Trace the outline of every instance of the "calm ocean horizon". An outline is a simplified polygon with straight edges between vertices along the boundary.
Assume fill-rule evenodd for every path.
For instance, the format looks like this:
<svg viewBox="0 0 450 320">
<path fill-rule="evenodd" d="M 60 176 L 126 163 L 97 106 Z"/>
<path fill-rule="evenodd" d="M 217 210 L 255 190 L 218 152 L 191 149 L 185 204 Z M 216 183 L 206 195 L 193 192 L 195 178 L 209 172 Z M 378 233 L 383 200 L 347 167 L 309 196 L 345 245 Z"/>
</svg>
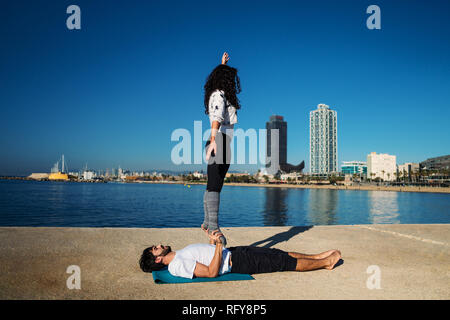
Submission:
<svg viewBox="0 0 450 320">
<path fill-rule="evenodd" d="M 199 227 L 203 219 L 203 195 L 206 185 L 160 184 L 116 183 L 88 183 L 16 180 L 0 180 L 0 226 L 95 227 L 169 228 L 188 227 Z M 450 223 L 450 194 L 432 193 L 380 191 L 318 189 L 306 189 L 271 187 L 226 186 L 221 191 L 219 222 L 221 227 L 296 226 L 326 225 L 381 224 L 419 224 Z"/>
</svg>

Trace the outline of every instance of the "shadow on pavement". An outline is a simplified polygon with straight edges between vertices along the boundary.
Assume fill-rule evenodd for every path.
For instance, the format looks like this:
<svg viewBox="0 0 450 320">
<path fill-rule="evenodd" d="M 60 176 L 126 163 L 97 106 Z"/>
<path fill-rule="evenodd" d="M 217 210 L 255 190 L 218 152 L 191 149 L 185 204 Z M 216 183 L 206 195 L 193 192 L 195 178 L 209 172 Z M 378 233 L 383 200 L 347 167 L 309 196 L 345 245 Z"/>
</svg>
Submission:
<svg viewBox="0 0 450 320">
<path fill-rule="evenodd" d="M 287 231 L 276 234 L 266 239 L 250 244 L 250 246 L 258 246 L 262 244 L 267 242 L 268 243 L 264 245 L 261 247 L 269 248 L 276 245 L 276 244 L 287 241 L 293 237 L 312 228 L 314 226 L 295 226 L 293 227 L 292 227 L 288 230 Z"/>
</svg>

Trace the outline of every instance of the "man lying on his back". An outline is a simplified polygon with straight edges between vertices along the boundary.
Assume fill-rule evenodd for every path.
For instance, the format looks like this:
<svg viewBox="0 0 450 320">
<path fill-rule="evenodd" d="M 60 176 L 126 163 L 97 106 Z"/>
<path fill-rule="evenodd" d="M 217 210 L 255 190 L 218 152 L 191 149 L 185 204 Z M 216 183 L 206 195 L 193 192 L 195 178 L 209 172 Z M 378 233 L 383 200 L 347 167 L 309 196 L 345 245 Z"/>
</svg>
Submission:
<svg viewBox="0 0 450 320">
<path fill-rule="evenodd" d="M 252 274 L 285 271 L 307 271 L 325 268 L 331 271 L 341 257 L 340 250 L 331 250 L 314 255 L 310 255 L 294 252 L 287 252 L 277 249 L 256 247 L 254 246 L 241 246 L 224 248 L 220 240 L 222 233 L 218 231 L 208 235 L 214 244 L 195 244 L 189 245 L 183 249 L 176 251 L 171 251 L 171 247 L 161 245 L 148 247 L 144 250 L 140 259 L 140 267 L 145 272 L 150 272 L 159 270 L 167 266 L 170 273 L 174 276 L 189 278 L 198 277 L 216 277 L 227 272 L 246 274 Z"/>
</svg>

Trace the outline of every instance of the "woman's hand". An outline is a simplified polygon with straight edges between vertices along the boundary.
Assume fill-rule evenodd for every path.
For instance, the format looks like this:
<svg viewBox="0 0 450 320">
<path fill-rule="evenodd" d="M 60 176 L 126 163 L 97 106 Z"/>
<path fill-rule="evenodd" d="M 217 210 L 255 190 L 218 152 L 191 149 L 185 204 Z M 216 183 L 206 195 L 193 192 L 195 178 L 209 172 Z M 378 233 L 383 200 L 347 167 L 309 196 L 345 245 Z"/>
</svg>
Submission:
<svg viewBox="0 0 450 320">
<path fill-rule="evenodd" d="M 225 51 L 222 57 L 222 64 L 226 65 L 227 61 L 228 63 L 229 57 L 227 51 L 226 53 Z"/>
<path fill-rule="evenodd" d="M 213 152 L 212 156 L 215 156 L 217 152 L 217 145 L 215 139 L 212 139 L 209 145 L 208 144 L 208 149 L 206 155 L 206 159 L 208 162 L 211 156 L 212 151 Z"/>
<path fill-rule="evenodd" d="M 213 240 L 215 244 L 222 244 L 222 240 L 221 242 L 220 237 L 224 235 L 218 230 L 216 230 L 211 233 L 212 234 L 208 234 L 208 236 L 212 242 Z"/>
<path fill-rule="evenodd" d="M 209 230 L 205 228 L 204 227 L 202 223 L 201 228 L 205 233 L 209 239 L 209 244 L 215 245 L 216 244 L 214 240 L 212 239 L 211 238 L 209 234 Z"/>
</svg>

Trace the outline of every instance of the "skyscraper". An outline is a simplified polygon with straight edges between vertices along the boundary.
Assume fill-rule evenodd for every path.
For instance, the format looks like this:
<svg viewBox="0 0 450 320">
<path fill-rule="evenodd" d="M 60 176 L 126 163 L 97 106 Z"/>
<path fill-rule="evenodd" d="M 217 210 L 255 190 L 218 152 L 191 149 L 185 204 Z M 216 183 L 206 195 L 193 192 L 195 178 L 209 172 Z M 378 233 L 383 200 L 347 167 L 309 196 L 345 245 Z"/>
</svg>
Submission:
<svg viewBox="0 0 450 320">
<path fill-rule="evenodd" d="M 267 170 L 270 174 L 274 174 L 280 169 L 280 165 L 286 164 L 287 160 L 287 122 L 283 120 L 283 117 L 278 115 L 271 115 L 269 122 L 266 122 L 267 137 L 266 162 L 267 163 L 266 168 L 271 168 Z M 271 130 L 278 129 L 278 141 L 272 141 L 271 136 Z M 277 154 L 272 155 L 272 150 L 278 150 Z"/>
<path fill-rule="evenodd" d="M 282 116 L 274 115 L 270 117 L 269 122 L 266 122 L 267 138 L 266 161 L 266 169 L 267 173 L 271 174 L 275 174 L 279 171 L 286 172 L 286 173 L 293 172 L 301 172 L 304 167 L 304 160 L 297 165 L 293 165 L 287 162 L 287 123 Z M 271 130 L 278 129 L 278 139 L 272 142 L 272 135 Z M 272 150 L 277 153 L 272 155 Z"/>
<path fill-rule="evenodd" d="M 330 109 L 328 105 L 323 104 L 319 104 L 317 109 L 310 112 L 310 172 L 313 174 L 329 174 L 338 171 L 337 163 L 337 112 Z"/>
</svg>

